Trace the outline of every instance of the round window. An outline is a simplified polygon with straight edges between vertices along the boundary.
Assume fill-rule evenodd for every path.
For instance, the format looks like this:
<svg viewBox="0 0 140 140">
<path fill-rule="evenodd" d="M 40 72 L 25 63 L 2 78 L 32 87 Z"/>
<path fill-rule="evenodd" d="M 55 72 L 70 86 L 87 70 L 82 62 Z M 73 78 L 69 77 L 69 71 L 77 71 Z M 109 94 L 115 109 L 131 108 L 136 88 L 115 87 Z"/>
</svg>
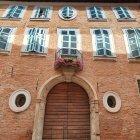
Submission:
<svg viewBox="0 0 140 140">
<path fill-rule="evenodd" d="M 63 8 L 59 10 L 59 15 L 61 18 L 66 20 L 70 20 L 76 17 L 77 13 L 75 8 L 74 10 L 74 8 L 70 6 L 65 6 L 67 7 L 63 7 Z"/>
<path fill-rule="evenodd" d="M 108 96 L 107 101 L 109 107 L 114 108 L 116 105 L 116 98 L 115 100 L 114 96 Z"/>
<path fill-rule="evenodd" d="M 26 96 L 23 94 L 19 94 L 16 98 L 15 103 L 17 107 L 22 107 L 26 102 Z"/>
<path fill-rule="evenodd" d="M 20 112 L 25 110 L 29 107 L 31 100 L 31 96 L 29 92 L 23 89 L 19 89 L 21 90 L 18 90 L 12 93 L 12 94 L 9 99 L 9 105 L 11 110 L 15 112 Z"/>
<path fill-rule="evenodd" d="M 121 106 L 121 102 L 120 98 L 117 93 L 110 91 L 108 93 L 107 91 L 104 95 L 103 100 L 104 107 L 110 112 L 115 112 L 119 111 Z"/>
</svg>

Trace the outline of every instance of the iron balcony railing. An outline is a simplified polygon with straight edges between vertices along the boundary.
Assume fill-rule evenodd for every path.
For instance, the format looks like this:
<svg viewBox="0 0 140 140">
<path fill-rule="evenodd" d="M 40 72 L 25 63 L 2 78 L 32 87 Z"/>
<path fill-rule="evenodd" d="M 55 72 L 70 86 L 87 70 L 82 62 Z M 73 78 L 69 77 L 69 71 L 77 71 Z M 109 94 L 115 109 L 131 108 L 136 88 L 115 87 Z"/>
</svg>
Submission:
<svg viewBox="0 0 140 140">
<path fill-rule="evenodd" d="M 76 49 L 62 48 L 63 49 L 59 49 L 56 53 L 55 58 L 55 68 L 57 68 L 58 64 L 60 67 L 60 64 L 67 66 L 71 66 L 69 65 L 79 68 L 79 70 L 82 70 L 83 68 L 83 62 L 82 55 L 80 51 Z"/>
</svg>

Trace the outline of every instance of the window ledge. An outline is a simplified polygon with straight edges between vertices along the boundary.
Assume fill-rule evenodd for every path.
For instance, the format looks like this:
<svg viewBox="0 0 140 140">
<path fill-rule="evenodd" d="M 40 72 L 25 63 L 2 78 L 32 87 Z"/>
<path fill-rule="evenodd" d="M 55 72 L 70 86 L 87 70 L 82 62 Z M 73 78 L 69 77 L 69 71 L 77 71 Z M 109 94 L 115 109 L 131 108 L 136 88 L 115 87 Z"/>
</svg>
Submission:
<svg viewBox="0 0 140 140">
<path fill-rule="evenodd" d="M 47 54 L 46 53 L 42 53 L 30 52 L 21 52 L 21 54 L 19 55 L 24 56 L 39 56 L 46 57 Z"/>
<path fill-rule="evenodd" d="M 103 61 L 101 60 L 110 61 L 117 61 L 116 56 L 110 56 L 112 57 L 104 56 L 94 56 L 94 60 L 96 60 Z"/>
<path fill-rule="evenodd" d="M 140 63 L 140 58 L 128 58 L 128 61 L 134 63 L 132 62 L 136 63 Z"/>
<path fill-rule="evenodd" d="M 98 18 L 100 19 L 92 18 L 87 19 L 92 22 L 92 21 L 95 22 L 107 22 L 107 19 L 103 18 L 105 19 L 102 19 Z"/>
<path fill-rule="evenodd" d="M 18 21 L 22 19 L 23 18 L 10 18 L 4 17 L 0 17 L 1 20 L 13 20 Z"/>
<path fill-rule="evenodd" d="M 30 18 L 30 21 L 50 21 L 50 18 Z"/>
<path fill-rule="evenodd" d="M 120 22 L 124 22 L 131 21 L 129 22 L 134 21 L 136 21 L 136 18 L 131 18 L 125 19 L 121 18 L 123 19 L 119 18 L 116 20 Z"/>
<path fill-rule="evenodd" d="M 10 55 L 10 51 L 6 50 L 0 50 L 0 55 Z"/>
</svg>

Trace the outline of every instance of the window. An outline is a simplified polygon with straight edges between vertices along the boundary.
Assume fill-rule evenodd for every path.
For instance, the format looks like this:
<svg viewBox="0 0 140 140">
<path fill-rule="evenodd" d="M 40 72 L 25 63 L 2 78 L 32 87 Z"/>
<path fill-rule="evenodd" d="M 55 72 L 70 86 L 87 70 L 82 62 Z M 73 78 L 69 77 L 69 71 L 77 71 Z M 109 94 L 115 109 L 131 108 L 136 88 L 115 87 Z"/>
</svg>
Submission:
<svg viewBox="0 0 140 140">
<path fill-rule="evenodd" d="M 118 20 L 135 20 L 134 16 L 132 14 L 128 8 L 124 7 L 115 7 L 113 10 Z"/>
<path fill-rule="evenodd" d="M 97 7 L 93 6 L 94 7 L 87 7 L 87 14 L 89 19 L 92 20 L 106 20 L 105 12 L 104 12 L 102 8 Z"/>
<path fill-rule="evenodd" d="M 129 29 L 125 29 L 123 30 L 125 34 L 125 38 L 127 38 L 125 40 L 127 48 L 128 56 L 128 57 L 132 58 L 136 58 L 140 57 L 140 29 L 136 28 L 135 29 L 131 28 Z"/>
<path fill-rule="evenodd" d="M 14 19 L 18 19 L 22 18 L 25 11 L 25 8 L 27 7 L 23 6 L 10 6 L 7 10 L 3 16 L 4 18 L 8 18 L 9 20 L 9 18 Z"/>
<path fill-rule="evenodd" d="M 26 110 L 29 106 L 31 102 L 31 96 L 29 91 L 22 89 L 20 89 L 12 93 L 9 99 L 9 105 L 10 109 L 14 112 L 21 112 Z"/>
<path fill-rule="evenodd" d="M 51 17 L 52 11 L 52 7 L 36 7 L 33 12 L 31 19 L 35 19 L 44 20 L 49 20 Z"/>
<path fill-rule="evenodd" d="M 61 49 L 62 49 L 62 50 L 61 54 L 63 55 L 67 55 L 72 56 L 77 55 L 77 50 L 79 50 L 80 46 L 80 41 L 79 30 L 77 29 L 59 29 L 58 32 L 59 30 L 59 35 L 58 48 Z"/>
<path fill-rule="evenodd" d="M 139 92 L 140 94 L 140 80 L 137 80 Z"/>
<path fill-rule="evenodd" d="M 103 29 L 100 28 L 96 29 L 92 29 L 91 32 L 92 36 L 93 46 L 95 46 L 94 50 L 95 49 L 94 57 L 95 56 L 104 56 L 111 57 L 115 56 L 113 42 L 113 38 L 112 33 L 110 29 Z"/>
<path fill-rule="evenodd" d="M 48 30 L 45 28 L 27 28 L 25 32 L 27 32 L 24 34 L 26 34 L 24 38 L 24 43 L 23 43 L 24 45 L 22 49 L 22 52 L 27 52 L 42 53 L 47 53 L 48 40 L 47 33 L 48 35 Z"/>
<path fill-rule="evenodd" d="M 112 91 L 109 91 L 105 93 L 103 97 L 103 104 L 106 110 L 113 113 L 114 111 L 114 113 L 119 111 L 121 107 L 121 100 L 118 94 Z"/>
<path fill-rule="evenodd" d="M 70 20 L 76 17 L 77 13 L 75 8 L 74 10 L 74 8 L 70 6 L 65 6 L 67 7 L 63 7 L 63 8 L 59 10 L 59 15 L 61 18 L 66 20 Z"/>
<path fill-rule="evenodd" d="M 6 51 L 10 51 L 11 49 L 12 44 L 14 36 L 13 36 L 15 29 L 16 28 L 8 27 L 0 27 L 0 52 Z"/>
</svg>

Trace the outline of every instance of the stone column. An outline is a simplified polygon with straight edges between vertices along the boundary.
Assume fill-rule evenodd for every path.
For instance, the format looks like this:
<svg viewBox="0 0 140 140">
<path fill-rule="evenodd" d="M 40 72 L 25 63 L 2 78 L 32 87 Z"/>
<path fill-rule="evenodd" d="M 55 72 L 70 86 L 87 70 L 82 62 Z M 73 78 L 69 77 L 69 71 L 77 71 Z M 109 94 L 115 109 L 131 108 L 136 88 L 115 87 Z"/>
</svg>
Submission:
<svg viewBox="0 0 140 140">
<path fill-rule="evenodd" d="M 46 100 L 41 99 L 37 99 L 36 108 L 35 112 L 34 127 L 33 131 L 32 140 L 42 140 L 43 130 L 44 122 L 44 118 L 45 108 Z"/>
<path fill-rule="evenodd" d="M 90 99 L 89 97 L 90 101 L 89 99 L 90 107 L 90 126 L 91 130 L 90 128 L 91 132 L 91 140 L 100 140 L 99 124 L 99 118 L 98 105 L 98 101 L 97 100 L 93 100 L 95 99 L 91 97 Z"/>
</svg>

